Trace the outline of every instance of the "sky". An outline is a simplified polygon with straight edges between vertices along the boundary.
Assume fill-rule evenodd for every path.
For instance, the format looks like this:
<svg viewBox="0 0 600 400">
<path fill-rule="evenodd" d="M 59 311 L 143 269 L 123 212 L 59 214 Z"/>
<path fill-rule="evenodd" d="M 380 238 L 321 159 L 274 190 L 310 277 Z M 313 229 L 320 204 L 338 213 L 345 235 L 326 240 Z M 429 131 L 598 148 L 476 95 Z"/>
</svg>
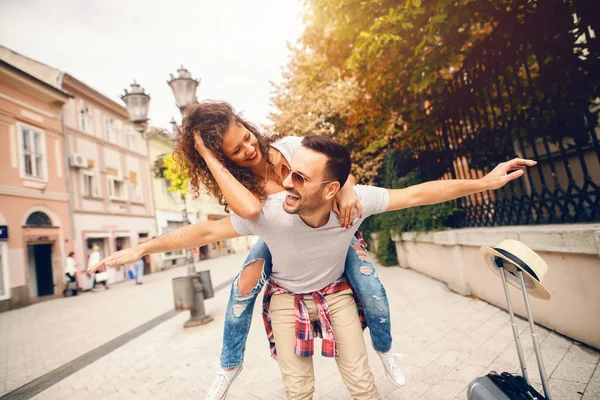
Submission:
<svg viewBox="0 0 600 400">
<path fill-rule="evenodd" d="M 289 61 L 290 53 L 286 43 L 295 44 L 304 29 L 302 21 L 303 0 L 173 0 L 167 1 L 145 0 L 0 0 L 0 43 L 12 50 L 68 73 L 110 98 L 123 105 L 119 97 L 134 79 L 152 96 L 149 114 L 152 125 L 168 128 L 172 116 L 180 123 L 181 117 L 171 90 L 165 81 L 182 65 L 201 81 L 197 94 L 199 100 L 215 99 L 228 101 L 250 121 L 266 125 L 270 124 L 267 116 L 272 107 L 270 103 L 272 88 L 269 81 L 280 82 L 282 69 Z"/>
</svg>

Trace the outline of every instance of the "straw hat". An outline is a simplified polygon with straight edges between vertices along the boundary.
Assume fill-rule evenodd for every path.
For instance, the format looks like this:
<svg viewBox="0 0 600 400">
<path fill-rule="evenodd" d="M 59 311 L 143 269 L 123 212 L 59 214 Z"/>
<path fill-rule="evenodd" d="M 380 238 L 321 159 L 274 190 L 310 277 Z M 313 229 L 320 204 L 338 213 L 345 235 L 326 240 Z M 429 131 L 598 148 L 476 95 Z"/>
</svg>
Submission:
<svg viewBox="0 0 600 400">
<path fill-rule="evenodd" d="M 526 289 L 529 295 L 546 300 L 550 299 L 551 294 L 541 283 L 548 270 L 548 266 L 540 256 L 523 243 L 512 239 L 508 239 L 503 241 L 495 247 L 482 246 L 480 250 L 490 268 L 500 277 L 500 270 L 496 262 L 497 258 L 504 261 L 503 268 L 509 273 L 506 274 L 507 282 L 520 289 L 521 287 L 517 272 L 517 269 L 522 271 Z"/>
</svg>

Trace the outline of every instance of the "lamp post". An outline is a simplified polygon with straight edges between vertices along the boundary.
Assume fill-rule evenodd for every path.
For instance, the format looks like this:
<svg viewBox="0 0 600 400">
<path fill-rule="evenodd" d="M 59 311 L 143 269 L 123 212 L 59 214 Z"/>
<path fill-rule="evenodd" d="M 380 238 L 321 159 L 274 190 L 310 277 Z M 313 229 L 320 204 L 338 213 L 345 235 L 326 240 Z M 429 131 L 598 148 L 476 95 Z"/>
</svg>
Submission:
<svg viewBox="0 0 600 400">
<path fill-rule="evenodd" d="M 174 78 L 173 74 L 170 74 L 170 80 L 167 81 L 173 92 L 177 106 L 183 116 L 185 108 L 190 105 L 197 103 L 196 91 L 200 82 L 192 78 L 188 70 L 181 66 L 178 70 L 178 76 Z M 189 276 L 197 274 L 196 272 L 191 249 L 186 249 L 186 258 Z M 181 203 L 182 217 L 185 225 L 189 225 L 190 223 L 188 218 L 187 207 L 185 196 L 181 195 Z M 172 119 L 171 124 L 173 129 L 176 124 Z"/>
<path fill-rule="evenodd" d="M 201 81 L 193 79 L 190 72 L 182 66 L 177 70 L 178 76 L 176 77 L 170 74 L 170 78 L 167 82 L 171 88 L 175 97 L 177 107 L 179 108 L 182 115 L 183 115 L 185 108 L 190 105 L 197 103 L 196 90 Z"/>
<path fill-rule="evenodd" d="M 200 325 L 212 321 L 211 317 L 205 314 L 203 300 L 213 296 L 212 284 L 209 271 L 203 271 L 197 273 L 194 262 L 192 250 L 186 248 L 187 278 L 175 278 L 173 283 L 176 309 L 180 310 L 191 309 L 191 318 L 183 326 L 190 327 Z M 138 83 L 134 80 L 129 92 L 125 89 L 125 94 L 120 97 L 125 102 L 131 121 L 137 130 L 147 142 L 152 137 L 163 130 L 148 126 L 148 116 L 150 97 Z M 200 81 L 193 79 L 189 71 L 182 66 L 177 70 L 178 76 L 169 75 L 171 79 L 167 81 L 173 92 L 177 106 L 183 116 L 186 107 L 197 102 L 196 91 Z M 185 195 L 181 195 L 181 207 L 183 225 L 190 225 Z M 170 121 L 172 132 L 176 132 L 177 126 L 175 120 Z"/>
</svg>

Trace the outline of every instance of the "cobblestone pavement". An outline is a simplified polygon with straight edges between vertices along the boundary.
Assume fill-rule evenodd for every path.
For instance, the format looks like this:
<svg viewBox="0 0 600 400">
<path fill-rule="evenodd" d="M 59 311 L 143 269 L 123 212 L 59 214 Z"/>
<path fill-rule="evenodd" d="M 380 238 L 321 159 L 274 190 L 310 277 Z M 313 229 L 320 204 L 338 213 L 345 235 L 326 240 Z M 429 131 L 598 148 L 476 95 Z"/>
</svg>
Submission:
<svg viewBox="0 0 600 400">
<path fill-rule="evenodd" d="M 489 371 L 518 371 L 518 361 L 506 312 L 484 302 L 453 293 L 443 284 L 408 269 L 377 267 L 386 288 L 391 306 L 394 348 L 403 353 L 407 380 L 406 387 L 397 388 L 389 382 L 375 353 L 370 349 L 370 361 L 382 399 L 466 399 L 466 387 L 473 378 Z M 186 274 L 184 268 L 151 275 L 142 287 L 124 283 L 104 292 L 47 302 L 0 315 L 0 367 L 5 366 L 0 379 L 7 392 L 172 308 L 170 277 Z M 203 399 L 218 366 L 225 306 L 229 291 L 223 288 L 207 304 L 207 312 L 216 319 L 207 325 L 184 330 L 182 326 L 188 317 L 187 312 L 177 315 L 37 395 L 34 399 Z M 538 326 L 546 368 L 550 378 L 550 385 L 554 400 L 585 399 L 600 399 L 600 380 L 599 353 Z M 247 347 L 245 367 L 230 391 L 228 399 L 285 399 L 276 362 L 270 359 L 259 307 L 256 307 Z M 349 399 L 349 395 L 342 383 L 333 360 L 314 356 L 316 376 L 316 400 Z M 210 266 L 215 286 L 234 277 L 245 255 L 235 255 L 203 262 L 202 268 Z M 539 386 L 537 367 L 525 320 L 518 320 L 531 378 Z"/>
<path fill-rule="evenodd" d="M 186 267 L 181 267 L 145 276 L 143 285 L 139 286 L 132 281 L 115 284 L 108 291 L 101 288 L 96 292 L 84 292 L 77 296 L 57 299 L 43 302 L 21 309 L 0 313 L 0 395 L 10 391 L 84 354 L 142 324 L 168 311 L 173 309 L 171 278 L 186 275 Z M 247 254 L 243 253 L 220 258 L 207 260 L 197 264 L 197 270 L 210 269 L 214 287 L 235 276 Z"/>
</svg>

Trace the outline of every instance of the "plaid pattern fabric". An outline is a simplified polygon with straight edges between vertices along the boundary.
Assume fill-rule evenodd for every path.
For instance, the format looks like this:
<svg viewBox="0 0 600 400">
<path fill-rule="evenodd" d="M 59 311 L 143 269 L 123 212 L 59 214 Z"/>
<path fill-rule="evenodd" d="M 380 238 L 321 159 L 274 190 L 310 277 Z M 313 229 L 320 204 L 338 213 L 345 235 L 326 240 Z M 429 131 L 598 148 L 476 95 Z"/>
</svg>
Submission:
<svg viewBox="0 0 600 400">
<path fill-rule="evenodd" d="M 358 241 L 361 246 L 366 250 L 367 250 L 367 244 L 363 237 L 361 232 L 357 230 L 355 233 L 355 237 Z"/>
<path fill-rule="evenodd" d="M 278 294 L 290 294 L 294 295 L 295 321 L 296 336 L 294 349 L 296 356 L 309 357 L 314 354 L 314 337 L 322 337 L 322 355 L 326 357 L 338 357 L 335 338 L 332 327 L 330 312 L 324 296 L 330 294 L 337 293 L 351 288 L 344 276 L 321 290 L 307 294 L 296 294 L 292 293 L 272 279 L 267 282 L 263 300 L 263 320 L 269 343 L 272 357 L 277 360 L 277 352 L 272 328 L 270 310 L 269 312 L 271 296 Z M 318 308 L 318 318 L 315 322 L 310 321 L 309 313 L 303 297 L 308 295 L 312 296 Z M 366 321 L 362 304 L 356 294 L 354 294 L 362 329 L 366 329 Z"/>
</svg>

